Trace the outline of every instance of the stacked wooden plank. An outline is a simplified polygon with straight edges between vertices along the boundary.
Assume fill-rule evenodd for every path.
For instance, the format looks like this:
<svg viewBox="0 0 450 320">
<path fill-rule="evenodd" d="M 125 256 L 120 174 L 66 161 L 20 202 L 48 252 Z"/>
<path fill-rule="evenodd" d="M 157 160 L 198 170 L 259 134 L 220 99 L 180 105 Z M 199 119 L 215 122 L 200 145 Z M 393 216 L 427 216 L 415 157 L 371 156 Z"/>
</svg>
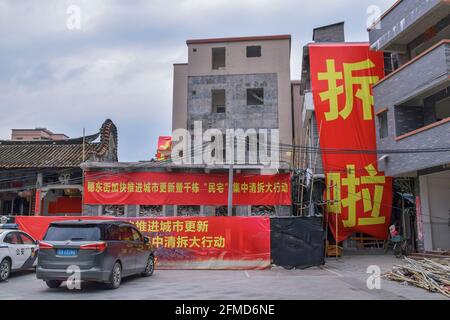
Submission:
<svg viewBox="0 0 450 320">
<path fill-rule="evenodd" d="M 392 271 L 384 275 L 385 278 L 391 280 L 409 284 L 425 289 L 431 292 L 438 292 L 449 298 L 450 298 L 450 258 L 445 257 L 437 259 L 431 259 L 425 258 L 418 260 L 405 257 L 405 264 L 401 265 L 395 265 L 392 270 Z"/>
</svg>

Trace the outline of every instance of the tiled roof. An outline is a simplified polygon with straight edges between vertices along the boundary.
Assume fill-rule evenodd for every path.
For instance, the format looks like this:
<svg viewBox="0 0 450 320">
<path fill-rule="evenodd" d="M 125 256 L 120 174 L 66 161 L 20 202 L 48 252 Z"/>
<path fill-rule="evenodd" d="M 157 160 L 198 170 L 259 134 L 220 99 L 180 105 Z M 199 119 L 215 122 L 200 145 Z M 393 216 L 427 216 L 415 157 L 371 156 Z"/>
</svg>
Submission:
<svg viewBox="0 0 450 320">
<path fill-rule="evenodd" d="M 55 167 L 59 168 L 66 167 L 79 167 L 83 160 L 83 138 L 69 139 L 58 141 L 0 141 L 0 168 L 6 169 L 21 168 L 50 168 Z M 93 156 L 97 159 L 103 157 L 109 150 L 109 139 L 114 139 L 117 144 L 117 131 L 115 126 L 111 120 L 107 120 L 103 125 L 99 133 L 85 137 L 85 160 Z M 117 162 L 117 155 L 116 150 L 112 150 L 115 154 L 112 158 Z M 101 142 L 94 142 L 99 136 Z"/>
</svg>

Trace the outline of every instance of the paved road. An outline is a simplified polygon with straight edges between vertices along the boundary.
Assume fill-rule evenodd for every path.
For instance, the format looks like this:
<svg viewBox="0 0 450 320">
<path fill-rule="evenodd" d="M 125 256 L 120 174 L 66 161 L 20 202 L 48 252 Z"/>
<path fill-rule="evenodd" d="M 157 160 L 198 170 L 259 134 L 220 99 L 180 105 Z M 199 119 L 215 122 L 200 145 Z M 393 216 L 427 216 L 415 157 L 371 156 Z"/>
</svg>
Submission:
<svg viewBox="0 0 450 320">
<path fill-rule="evenodd" d="M 104 290 L 102 286 L 95 284 L 82 284 L 82 290 L 68 290 L 65 286 L 58 289 L 48 289 L 44 282 L 35 278 L 35 274 L 31 272 L 25 272 L 13 275 L 8 282 L 0 283 L 0 299 L 120 299 L 193 299 L 197 300 L 210 299 L 252 299 L 256 300 L 279 299 L 367 299 L 371 300 L 386 299 L 446 299 L 438 294 L 433 294 L 421 289 L 383 280 L 379 290 L 368 290 L 366 283 L 367 277 L 366 270 L 368 265 L 379 265 L 383 272 L 388 271 L 398 260 L 389 256 L 348 256 L 338 261 L 329 258 L 325 267 L 302 270 L 286 270 L 279 268 L 262 271 L 183 271 L 157 270 L 154 276 L 149 278 L 134 277 L 126 280 L 118 290 Z"/>
</svg>

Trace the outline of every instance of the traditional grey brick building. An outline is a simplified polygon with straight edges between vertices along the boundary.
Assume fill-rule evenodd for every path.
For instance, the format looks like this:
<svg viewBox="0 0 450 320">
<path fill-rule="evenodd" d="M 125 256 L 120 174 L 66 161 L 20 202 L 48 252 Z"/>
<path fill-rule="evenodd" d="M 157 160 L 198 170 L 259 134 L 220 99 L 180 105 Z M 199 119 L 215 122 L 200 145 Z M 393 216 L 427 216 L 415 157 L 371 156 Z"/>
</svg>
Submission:
<svg viewBox="0 0 450 320">
<path fill-rule="evenodd" d="M 377 145 L 380 150 L 397 150 L 450 148 L 450 2 L 442 0 L 403 0 L 397 2 L 368 30 L 372 49 L 391 53 L 394 69 L 374 87 L 377 134 Z M 450 152 L 400 153 L 387 153 L 380 155 L 379 166 L 388 176 L 401 177 L 414 177 L 416 182 L 417 236 L 422 249 L 429 250 L 450 249 Z"/>
<path fill-rule="evenodd" d="M 45 128 L 31 129 L 12 129 L 12 140 L 0 140 L 0 215 L 82 215 L 82 186 L 83 178 L 80 164 L 85 161 L 106 162 L 110 163 L 117 162 L 117 128 L 111 120 L 107 119 L 97 133 L 83 137 L 75 138 L 70 138 L 63 134 L 54 134 Z"/>
</svg>

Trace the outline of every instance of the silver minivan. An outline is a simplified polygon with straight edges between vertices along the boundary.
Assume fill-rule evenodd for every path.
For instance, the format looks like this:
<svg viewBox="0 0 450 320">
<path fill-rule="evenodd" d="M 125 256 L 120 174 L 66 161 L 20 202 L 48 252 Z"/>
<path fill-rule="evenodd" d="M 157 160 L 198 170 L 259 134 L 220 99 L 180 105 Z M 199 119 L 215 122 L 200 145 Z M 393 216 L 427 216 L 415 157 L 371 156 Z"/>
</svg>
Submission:
<svg viewBox="0 0 450 320">
<path fill-rule="evenodd" d="M 155 263 L 154 251 L 148 238 L 143 236 L 133 224 L 121 221 L 97 220 L 76 220 L 74 221 L 60 221 L 51 223 L 43 239 L 39 244 L 38 262 L 36 270 L 37 279 L 43 279 L 50 288 L 58 288 L 62 282 L 67 280 L 76 269 L 79 273 L 80 280 L 100 282 L 105 284 L 107 288 L 114 289 L 119 287 L 123 277 L 138 274 L 145 276 L 150 276 L 154 273 Z"/>
</svg>

